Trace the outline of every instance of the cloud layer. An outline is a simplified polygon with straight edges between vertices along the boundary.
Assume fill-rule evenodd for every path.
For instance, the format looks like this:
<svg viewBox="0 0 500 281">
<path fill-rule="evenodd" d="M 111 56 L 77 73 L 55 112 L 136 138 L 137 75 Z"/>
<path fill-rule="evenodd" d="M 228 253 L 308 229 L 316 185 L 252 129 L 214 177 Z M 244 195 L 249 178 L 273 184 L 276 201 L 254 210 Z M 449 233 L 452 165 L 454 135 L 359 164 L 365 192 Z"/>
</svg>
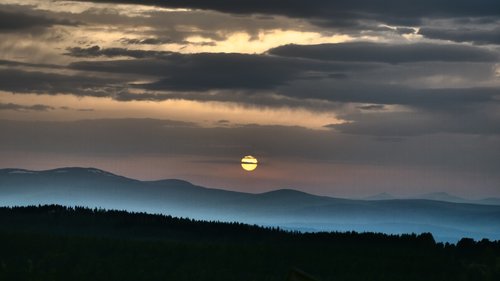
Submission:
<svg viewBox="0 0 500 281">
<path fill-rule="evenodd" d="M 61 155 L 82 159 L 89 156 L 106 159 L 159 157 L 165 159 L 187 157 L 194 160 L 182 167 L 188 170 L 195 163 L 223 163 L 254 152 L 289 167 L 297 163 L 313 174 L 301 183 L 313 185 L 316 177 L 334 182 L 327 169 L 334 167 L 357 179 L 356 172 L 370 166 L 374 179 L 381 170 L 380 182 L 406 185 L 401 170 L 410 171 L 416 178 L 429 176 L 448 188 L 466 182 L 489 192 L 498 182 L 500 119 L 500 2 L 495 0 L 468 1 L 464 0 L 410 1 L 355 0 L 313 1 L 225 0 L 214 1 L 196 0 L 91 0 L 85 1 L 7 0 L 0 5 L 0 141 L 0 151 L 4 153 L 48 155 L 47 160 Z M 298 168 L 284 171 L 275 170 L 267 178 L 296 178 Z M 229 117 L 248 113 L 251 108 L 253 116 L 241 124 Z M 0 163 L 5 166 L 19 160 L 12 157 Z M 208 112 L 222 112 L 226 115 L 205 117 Z M 168 116 L 177 121 L 159 120 L 159 116 Z M 368 179 L 357 186 L 370 187 Z M 197 178 L 209 176 L 201 169 Z M 179 116 L 160 115 L 172 111 Z M 461 180 L 447 182 L 450 177 Z M 77 120 L 89 117 L 96 120 Z"/>
</svg>

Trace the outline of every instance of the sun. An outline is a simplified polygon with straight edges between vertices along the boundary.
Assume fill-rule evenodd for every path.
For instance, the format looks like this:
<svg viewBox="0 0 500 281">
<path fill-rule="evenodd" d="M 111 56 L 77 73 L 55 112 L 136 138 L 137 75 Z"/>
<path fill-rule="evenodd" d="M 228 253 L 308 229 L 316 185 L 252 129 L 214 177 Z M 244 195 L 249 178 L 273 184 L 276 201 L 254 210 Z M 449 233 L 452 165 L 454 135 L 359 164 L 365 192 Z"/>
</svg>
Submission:
<svg viewBox="0 0 500 281">
<path fill-rule="evenodd" d="M 244 170 L 248 171 L 252 171 L 256 169 L 258 164 L 258 160 L 254 157 L 249 155 L 248 156 L 244 156 L 241 160 L 241 165 Z"/>
</svg>

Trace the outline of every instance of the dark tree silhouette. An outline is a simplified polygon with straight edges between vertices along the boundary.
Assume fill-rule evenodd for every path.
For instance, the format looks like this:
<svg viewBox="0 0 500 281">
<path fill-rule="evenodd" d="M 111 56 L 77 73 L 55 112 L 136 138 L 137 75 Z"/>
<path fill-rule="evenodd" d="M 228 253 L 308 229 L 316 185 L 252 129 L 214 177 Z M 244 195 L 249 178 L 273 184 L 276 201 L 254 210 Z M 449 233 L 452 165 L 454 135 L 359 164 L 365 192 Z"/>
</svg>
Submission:
<svg viewBox="0 0 500 281">
<path fill-rule="evenodd" d="M 378 233 L 335 232 L 305 233 L 285 231 L 278 228 L 268 228 L 237 223 L 206 222 L 168 216 L 78 207 L 71 208 L 54 205 L 24 207 L 0 208 L 0 280 L 174 280 L 178 281 L 189 280 L 243 280 L 308 280 L 310 274 L 316 281 L 343 280 L 347 281 L 366 280 L 380 281 L 452 280 L 463 281 L 500 280 L 500 242 L 486 240 L 476 241 L 466 238 L 455 244 L 436 243 L 430 233 L 419 234 L 389 235 Z M 298 268 L 308 275 L 296 271 L 287 276 L 290 271 Z"/>
</svg>

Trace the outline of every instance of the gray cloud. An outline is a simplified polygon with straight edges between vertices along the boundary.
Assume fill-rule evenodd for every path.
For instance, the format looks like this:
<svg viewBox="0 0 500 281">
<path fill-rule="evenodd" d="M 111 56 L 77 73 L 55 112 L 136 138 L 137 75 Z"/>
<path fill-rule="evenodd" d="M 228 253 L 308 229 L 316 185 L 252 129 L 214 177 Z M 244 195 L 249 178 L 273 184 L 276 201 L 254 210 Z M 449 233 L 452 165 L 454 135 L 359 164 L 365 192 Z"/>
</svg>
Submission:
<svg viewBox="0 0 500 281">
<path fill-rule="evenodd" d="M 0 103 L 0 110 L 4 110 L 23 111 L 45 111 L 54 110 L 55 108 L 51 106 L 41 104 L 29 105 L 23 105 L 12 103 Z"/>
<path fill-rule="evenodd" d="M 298 60 L 261 55 L 251 55 L 232 53 L 211 53 L 183 54 L 167 52 L 143 51 L 136 51 L 125 49 L 105 49 L 94 48 L 90 49 L 74 49 L 80 55 L 127 56 L 155 56 L 160 59 L 127 60 L 113 61 L 93 61 L 72 63 L 70 67 L 74 69 L 93 71 L 100 71 L 116 73 L 133 73 L 164 77 L 154 83 L 142 84 L 141 87 L 151 90 L 198 91 L 205 91 L 215 89 L 271 89 L 295 79 L 307 78 L 306 74 L 310 71 L 329 71 L 336 72 L 340 70 L 359 68 L 356 64 L 332 64 L 320 62 L 306 62 Z"/>
<path fill-rule="evenodd" d="M 271 49 L 266 53 L 276 56 L 295 58 L 304 58 L 325 61 L 368 62 L 395 63 L 405 63 L 430 61 L 443 62 L 490 62 L 499 60 L 499 54 L 490 50 L 477 47 L 455 44 L 438 44 L 426 43 L 404 44 L 399 45 L 368 42 L 349 42 L 347 43 L 308 45 L 285 45 Z M 210 56 L 215 60 L 233 59 L 236 64 L 244 57 L 253 57 L 249 55 L 242 55 L 228 54 L 224 55 L 216 54 L 183 54 L 160 51 L 138 50 L 123 48 L 102 48 L 95 45 L 87 48 L 75 47 L 68 48 L 66 55 L 78 57 L 113 57 L 126 56 L 134 58 L 160 58 L 171 59 L 175 56 L 177 58 L 207 60 Z M 265 58 L 261 55 L 253 55 L 254 60 L 267 60 L 275 62 L 278 60 L 271 58 Z"/>
<path fill-rule="evenodd" d="M 78 96 L 109 97 L 124 89 L 118 84 L 121 80 L 110 78 L 100 78 L 86 75 L 65 75 L 61 74 L 36 71 L 27 71 L 16 69 L 0 69 L 0 90 L 18 93 L 26 93 L 49 94 L 53 95 L 58 94 L 72 94 Z"/>
<path fill-rule="evenodd" d="M 497 173 L 500 163 L 499 136 L 481 137 L 473 135 L 449 134 L 437 134 L 398 138 L 399 142 L 382 141 L 369 135 L 354 135 L 324 131 L 311 130 L 299 127 L 247 125 L 208 128 L 185 122 L 147 119 L 103 119 L 65 122 L 30 122 L 0 120 L 0 130 L 2 134 L 0 141 L 0 151 L 23 151 L 27 153 L 41 153 L 108 157 L 154 155 L 159 157 L 180 156 L 195 156 L 199 158 L 238 159 L 250 151 L 269 159 L 299 159 L 303 161 L 325 161 L 329 163 L 390 165 L 401 166 L 440 166 L 452 169 Z"/>
<path fill-rule="evenodd" d="M 59 109 L 66 110 L 73 110 L 83 112 L 91 112 L 95 111 L 94 109 L 90 108 L 74 108 L 66 106 L 63 106 L 59 107 Z"/>
<path fill-rule="evenodd" d="M 186 40 L 178 40 L 178 41 L 168 38 L 151 38 L 135 39 L 123 38 L 119 40 L 124 44 L 131 45 L 152 45 L 173 44 L 177 44 L 201 46 L 214 46 L 217 44 L 214 42 L 190 42 Z M 187 35 L 187 33 L 185 37 L 189 36 Z"/>
<path fill-rule="evenodd" d="M 136 45 L 155 45 L 168 44 L 175 43 L 177 42 L 171 39 L 149 38 L 137 39 L 123 38 L 119 40 L 125 44 Z"/>
<path fill-rule="evenodd" d="M 385 105 L 377 104 L 369 104 L 371 105 L 366 105 L 358 106 L 357 108 L 364 110 L 384 110 L 386 108 Z"/>
<path fill-rule="evenodd" d="M 419 95 L 419 91 L 404 85 L 422 78 L 447 74 L 464 79 L 487 79 L 493 75 L 491 61 L 497 59 L 497 54 L 481 48 L 455 45 L 423 44 L 400 45 L 394 46 L 385 44 L 363 43 L 346 43 L 306 46 L 286 46 L 273 49 L 269 53 L 287 56 L 207 53 L 193 54 L 183 54 L 168 52 L 133 50 L 122 48 L 102 49 L 96 46 L 89 48 L 71 48 L 69 54 L 77 56 L 104 56 L 108 57 L 125 56 L 140 58 L 139 60 L 99 61 L 85 61 L 73 63 L 69 66 L 74 69 L 115 73 L 131 73 L 154 76 L 159 78 L 156 82 L 134 85 L 145 89 L 159 91 L 205 91 L 217 89 L 245 89 L 250 90 L 283 88 L 278 91 L 285 96 L 304 98 L 316 98 L 337 101 L 351 101 L 371 103 L 400 103 L 402 98 L 409 103 L 427 100 L 430 94 Z M 435 90 L 437 99 L 430 99 L 435 102 L 445 97 L 470 99 L 462 93 L 473 90 Z M 481 93 L 488 92 L 486 99 L 483 93 L 476 97 L 486 101 L 496 89 L 479 89 L 469 82 L 467 87 Z M 443 64 L 425 65 L 415 64 L 429 60 L 447 63 L 465 63 L 459 67 L 453 64 Z M 405 62 L 413 64 L 406 66 L 382 67 L 381 62 L 388 63 Z M 295 80 L 325 80 L 296 84 Z M 383 85 L 383 79 L 393 79 L 389 85 Z M 297 86 L 300 91 L 286 86 L 290 84 Z M 305 60 L 300 57 L 315 58 L 315 60 Z M 307 90 L 302 84 L 312 87 Z M 447 88 L 442 83 L 439 88 Z M 400 96 L 408 92 L 408 97 Z M 329 84 L 323 81 L 336 81 Z M 360 99 L 363 91 L 367 93 Z M 465 64 L 469 62 L 477 64 Z"/>
<path fill-rule="evenodd" d="M 272 91 L 282 96 L 300 100 L 312 99 L 344 103 L 397 104 L 436 110 L 455 110 L 464 104 L 473 103 L 496 103 L 499 89 L 495 87 L 480 87 L 465 83 L 463 88 L 459 88 L 455 81 L 449 89 L 441 83 L 438 88 L 423 89 L 407 85 L 408 81 L 415 81 L 422 77 L 448 73 L 464 79 L 488 79 L 486 75 L 493 75 L 491 65 L 486 62 L 483 67 L 479 63 L 468 64 L 462 61 L 491 59 L 495 54 L 479 48 L 469 47 L 455 49 L 456 45 L 435 45 L 425 44 L 423 49 L 419 49 L 420 45 L 413 45 L 392 47 L 384 44 L 356 43 L 358 50 L 349 50 L 350 44 L 337 44 L 347 54 L 337 53 L 333 50 L 325 55 L 323 47 L 329 51 L 330 45 L 305 46 L 300 46 L 306 53 L 322 58 L 332 53 L 347 62 L 326 62 L 322 60 L 314 60 L 266 55 L 220 54 L 203 53 L 199 54 L 181 54 L 168 52 L 142 51 L 137 55 L 134 50 L 122 49 L 114 49 L 109 52 L 95 47 L 97 54 L 108 56 L 156 56 L 156 59 L 76 62 L 69 66 L 74 69 L 115 73 L 132 73 L 155 76 L 159 74 L 159 79 L 152 83 L 135 84 L 134 86 L 152 91 L 175 91 L 176 93 L 163 94 L 159 93 L 133 94 L 124 91 L 115 97 L 120 100 L 162 100 L 176 98 L 241 102 L 273 106 L 274 99 L 257 95 L 256 91 Z M 439 59 L 441 56 L 431 51 L 436 49 L 444 53 L 446 48 L 451 46 L 446 59 L 459 61 L 451 61 L 439 64 L 420 64 L 420 60 Z M 407 61 L 415 61 L 408 65 L 382 65 L 370 61 L 375 60 L 388 62 Z M 217 92 L 208 94 L 203 92 L 217 90 L 241 90 L 237 93 Z M 352 59 L 362 60 L 364 55 L 368 62 L 348 62 Z M 369 48 L 374 46 L 383 49 L 381 54 Z M 411 57 L 414 50 L 419 50 L 420 56 Z M 319 46 L 321 50 L 317 56 L 314 49 Z M 396 50 L 402 50 L 399 56 L 393 56 Z M 424 50 L 430 50 L 430 55 L 425 54 Z M 281 100 L 282 104 L 287 104 L 287 100 Z M 294 100 L 288 100 L 292 104 Z"/>
<path fill-rule="evenodd" d="M 121 101 L 143 100 L 154 101 L 159 101 L 171 99 L 182 99 L 204 101 L 218 101 L 239 103 L 244 106 L 275 107 L 297 107 L 310 108 L 316 110 L 331 110 L 339 106 L 334 104 L 320 101 L 307 101 L 275 96 L 265 90 L 260 89 L 226 90 L 214 90 L 207 86 L 205 90 L 192 91 L 180 90 L 166 93 L 164 92 L 148 91 L 141 93 L 128 92 L 130 87 L 140 88 L 148 87 L 148 84 L 140 85 L 128 85 L 139 77 L 155 76 L 159 73 L 168 74 L 171 63 L 159 60 L 126 60 L 124 61 L 92 62 L 83 62 L 73 65 L 92 71 L 109 71 L 98 75 L 91 72 L 92 75 L 80 72 L 71 74 L 59 74 L 65 69 L 60 66 L 54 66 L 42 64 L 30 64 L 8 61 L 0 61 L 0 64 L 19 67 L 10 69 L 0 69 L 0 90 L 16 93 L 30 93 L 55 95 L 60 94 L 70 94 L 78 96 L 109 97 Z M 191 74 L 186 69 L 185 74 L 185 81 L 189 80 Z M 221 75 L 215 83 L 222 83 L 225 78 Z M 47 68 L 56 70 L 57 72 L 45 72 Z M 31 71 L 23 70 L 26 66 Z M 274 79 L 271 72 L 270 74 L 270 79 Z M 32 68 L 40 70 L 33 72 Z M 203 76 L 202 72 L 197 75 Z M 170 67 L 175 70 L 175 66 Z M 241 79 L 246 78 L 242 75 Z M 86 68 L 88 63 L 90 67 Z"/>
<path fill-rule="evenodd" d="M 438 75 L 455 72 L 466 79 L 479 75 L 478 79 L 487 79 L 486 75 L 493 75 L 491 65 L 484 63 L 484 69 L 490 74 L 479 71 L 482 64 L 421 64 L 388 65 L 369 62 L 333 62 L 267 55 L 224 54 L 216 53 L 184 54 L 168 52 L 133 50 L 118 48 L 111 49 L 91 48 L 74 48 L 78 55 L 95 56 L 137 56 L 141 59 L 104 61 L 83 61 L 70 64 L 69 68 L 84 71 L 97 71 L 107 73 L 99 76 L 81 75 L 71 76 L 51 73 L 20 71 L 22 70 L 2 71 L 0 89 L 13 92 L 64 93 L 102 97 L 111 97 L 120 101 L 135 100 L 149 100 L 186 99 L 204 101 L 227 101 L 253 105 L 275 107 L 285 106 L 304 107 L 319 110 L 331 110 L 337 107 L 337 103 L 397 104 L 430 110 L 457 110 L 468 104 L 492 103 L 497 105 L 499 89 L 495 87 L 480 87 L 465 83 L 463 88 L 459 88 L 455 81 L 452 89 L 441 83 L 438 88 L 423 89 L 407 85 L 408 81 L 418 80 L 421 75 Z M 149 80 L 157 81 L 146 83 L 134 83 L 134 79 L 149 76 Z M 127 89 L 131 87 L 142 89 L 145 93 L 130 93 Z"/>
<path fill-rule="evenodd" d="M 110 26 L 126 31 L 128 35 L 116 41 L 126 45 L 132 45 L 136 46 L 145 45 L 175 44 L 186 45 L 215 45 L 217 41 L 224 40 L 236 32 L 244 32 L 248 34 L 251 40 L 257 39 L 260 32 L 279 29 L 292 30 L 305 30 L 326 33 L 318 28 L 302 20 L 279 17 L 269 17 L 233 15 L 212 11 L 193 10 L 187 11 L 168 11 L 158 10 L 136 11 L 132 17 L 128 11 L 118 7 L 92 5 L 92 7 L 80 13 L 56 12 L 48 13 L 44 16 L 63 18 L 71 18 L 95 28 L 104 28 Z M 202 37 L 204 41 L 190 41 L 191 37 Z M 147 26 L 149 29 L 137 30 L 136 26 Z M 98 43 L 88 38 L 87 44 L 91 45 Z"/>
<path fill-rule="evenodd" d="M 500 44 L 500 28 L 487 29 L 471 28 L 447 28 L 425 27 L 421 27 L 418 33 L 428 38 L 434 39 L 447 40 L 458 42 L 471 42 L 475 44 Z"/>
<path fill-rule="evenodd" d="M 43 15 L 31 14 L 21 12 L 13 11 L 8 11 L 2 10 L 2 6 L 0 4 L 0 32 L 17 32 L 50 27 L 56 25 L 69 25 L 74 26 L 79 23 L 69 20 L 65 19 L 50 18 Z"/>
<path fill-rule="evenodd" d="M 47 64 L 33 63 L 16 61 L 6 60 L 1 60 L 0 58 L 0 66 L 13 67 L 27 67 L 42 68 L 59 69 L 66 68 L 63 66 L 51 64 Z"/>
<path fill-rule="evenodd" d="M 452 88 L 430 89 L 422 89 L 412 88 L 401 85 L 389 85 L 377 83 L 366 83 L 359 81 L 350 81 L 343 83 L 341 81 L 336 83 L 319 81 L 314 83 L 306 82 L 296 83 L 278 90 L 278 93 L 296 98 L 311 98 L 327 100 L 338 102 L 370 103 L 373 104 L 397 104 L 438 110 L 441 109 L 457 108 L 461 105 L 473 103 L 498 103 L 497 97 L 500 91 L 498 88 Z"/>
<path fill-rule="evenodd" d="M 413 28 L 403 27 L 399 27 L 395 29 L 398 34 L 411 34 L 415 33 L 416 30 Z"/>
<path fill-rule="evenodd" d="M 485 49 L 469 46 L 454 44 L 436 44 L 426 43 L 404 44 L 399 45 L 364 42 L 352 42 L 348 43 L 311 45 L 294 45 L 294 44 L 282 46 L 269 50 L 270 54 L 281 56 L 314 59 L 319 60 L 342 61 L 374 62 L 397 63 L 402 63 L 428 61 L 462 62 L 466 61 L 489 62 L 498 60 L 498 54 Z"/>
<path fill-rule="evenodd" d="M 94 2 L 119 3 L 144 4 L 166 7 L 203 9 L 235 14 L 257 14 L 282 15 L 309 19 L 316 24 L 332 26 L 353 26 L 359 20 L 375 20 L 391 24 L 410 25 L 417 25 L 422 18 L 429 17 L 437 18 L 442 17 L 481 17 L 494 16 L 498 18 L 499 2 L 494 0 L 481 0 L 472 2 L 467 0 L 408 1 L 390 0 L 341 0 L 331 1 L 313 0 L 309 1 L 295 0 L 286 1 L 250 0 L 237 1 L 227 0 L 214 1 L 194 0 L 170 0 L 166 1 L 156 0 L 147 2 L 136 0 L 88 0 Z"/>
<path fill-rule="evenodd" d="M 18 5 L 0 5 L 0 32 L 6 38 L 1 43 L 0 92 L 32 93 L 50 96 L 62 94 L 110 98 L 120 101 L 158 101 L 174 99 L 229 102 L 248 107 L 269 108 L 289 107 L 329 113 L 350 122 L 325 126 L 328 130 L 314 130 L 290 126 L 237 125 L 229 119 L 212 122 L 213 128 L 182 121 L 142 119 L 89 120 L 57 122 L 0 120 L 0 153 L 6 154 L 42 155 L 44 161 L 51 161 L 53 154 L 71 159 L 126 159 L 184 157 L 198 161 L 227 163 L 226 159 L 238 159 L 248 151 L 300 167 L 304 163 L 338 163 L 353 173 L 367 165 L 384 171 L 388 179 L 402 167 L 449 170 L 458 170 L 457 174 L 490 175 L 490 186 L 496 187 L 500 165 L 500 81 L 498 77 L 499 50 L 497 44 L 500 2 L 493 0 L 384 1 L 380 0 L 284 1 L 244 0 L 240 1 L 168 0 L 141 1 L 137 0 L 97 0 L 93 2 L 130 3 L 187 8 L 191 11 L 174 11 L 141 9 L 128 11 L 122 6 L 88 5 L 89 9 L 74 13 L 60 10 L 66 3 L 57 3 L 58 7 Z M 158 50 L 200 44 L 216 44 L 239 31 L 248 33 L 250 41 L 271 30 L 293 30 L 318 32 L 326 36 L 341 34 L 367 38 L 374 36 L 387 43 L 359 42 L 313 45 L 288 45 L 275 48 L 261 54 L 213 53 L 184 54 L 173 52 L 143 50 L 150 47 Z M 42 104 L 16 103 L 4 94 L 0 108 L 3 119 L 24 115 L 13 111 L 57 111 L 58 115 L 70 116 L 69 110 L 92 112 L 92 108 L 56 107 Z M 400 35 L 417 33 L 425 37 L 438 40 L 406 39 Z M 102 41 L 102 32 L 113 32 L 112 36 Z M 17 163 L 14 155 L 4 163 Z M 107 48 L 101 46 L 126 46 L 126 48 Z M 80 26 L 70 29 L 58 26 Z"/>
<path fill-rule="evenodd" d="M 123 56 L 135 58 L 153 58 L 157 57 L 159 58 L 168 56 L 174 54 L 171 52 L 158 51 L 136 50 L 132 50 L 124 48 L 111 48 L 101 49 L 99 46 L 95 45 L 87 48 L 75 47 L 66 48 L 68 52 L 64 54 L 66 55 L 77 57 L 118 57 Z"/>
<path fill-rule="evenodd" d="M 348 123 L 328 125 L 326 126 L 342 133 L 358 135 L 366 135 L 386 137 L 411 136 L 445 133 L 481 135 L 500 135 L 500 129 L 498 125 L 500 117 L 496 112 L 500 109 L 500 106 L 492 107 L 477 107 L 469 106 L 467 110 L 443 112 L 427 111 L 397 112 L 374 112 L 366 114 L 357 113 L 355 114 L 348 114 L 340 117 L 352 121 Z"/>
</svg>

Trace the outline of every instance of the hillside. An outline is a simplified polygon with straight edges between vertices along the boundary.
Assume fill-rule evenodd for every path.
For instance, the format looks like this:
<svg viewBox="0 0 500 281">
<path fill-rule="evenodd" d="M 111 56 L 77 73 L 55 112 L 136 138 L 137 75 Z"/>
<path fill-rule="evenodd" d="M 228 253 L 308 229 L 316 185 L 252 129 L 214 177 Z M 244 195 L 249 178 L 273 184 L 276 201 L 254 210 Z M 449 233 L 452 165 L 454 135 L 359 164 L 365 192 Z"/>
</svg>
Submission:
<svg viewBox="0 0 500 281">
<path fill-rule="evenodd" d="M 497 280 L 500 276 L 500 243 L 485 240 L 478 242 L 463 238 L 457 245 L 436 243 L 430 234 L 400 236 L 370 233 L 299 233 L 234 223 L 204 222 L 165 216 L 97 209 L 73 208 L 52 205 L 33 207 L 0 208 L 0 238 L 3 242 L 0 254 L 0 280 L 121 280 L 219 280 L 284 280 L 290 270 L 299 269 L 312 275 L 318 280 L 385 280 L 465 280 Z"/>
</svg>

